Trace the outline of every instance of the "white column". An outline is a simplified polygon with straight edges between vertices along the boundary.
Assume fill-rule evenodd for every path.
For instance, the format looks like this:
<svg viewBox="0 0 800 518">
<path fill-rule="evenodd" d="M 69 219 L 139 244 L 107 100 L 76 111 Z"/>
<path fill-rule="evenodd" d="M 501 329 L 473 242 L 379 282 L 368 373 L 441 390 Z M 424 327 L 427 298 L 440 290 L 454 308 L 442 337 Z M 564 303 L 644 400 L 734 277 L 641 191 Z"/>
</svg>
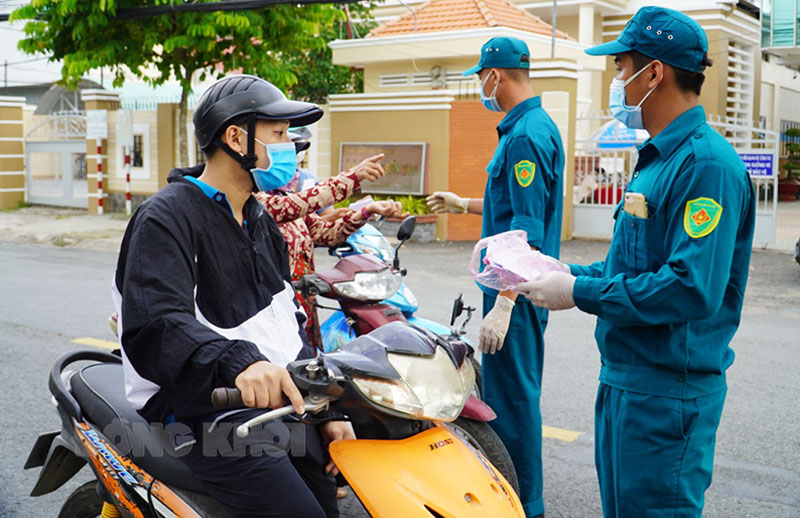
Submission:
<svg viewBox="0 0 800 518">
<path fill-rule="evenodd" d="M 578 43 L 590 46 L 595 45 L 595 6 L 592 4 L 584 4 L 579 6 L 579 16 Z M 600 106 L 592 106 L 586 103 L 591 100 L 592 94 L 592 71 L 580 71 L 577 84 L 578 115 L 580 116 L 582 112 L 588 109 L 597 110 Z"/>
</svg>

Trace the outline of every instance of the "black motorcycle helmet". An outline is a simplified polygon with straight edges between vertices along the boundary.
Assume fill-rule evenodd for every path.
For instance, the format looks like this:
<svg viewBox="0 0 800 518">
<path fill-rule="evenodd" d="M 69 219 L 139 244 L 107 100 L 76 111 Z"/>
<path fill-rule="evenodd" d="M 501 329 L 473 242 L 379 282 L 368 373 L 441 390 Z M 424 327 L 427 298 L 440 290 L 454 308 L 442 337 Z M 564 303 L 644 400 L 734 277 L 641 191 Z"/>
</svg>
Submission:
<svg viewBox="0 0 800 518">
<path fill-rule="evenodd" d="M 310 130 L 306 127 L 289 128 L 289 138 L 294 142 L 296 154 L 308 149 L 311 145 L 310 139 L 312 135 Z"/>
<path fill-rule="evenodd" d="M 193 117 L 196 139 L 201 150 L 207 151 L 213 146 L 217 146 L 237 161 L 248 172 L 255 167 L 256 160 L 255 149 L 255 122 L 257 118 L 272 120 L 288 120 L 292 126 L 303 126 L 314 123 L 322 117 L 323 111 L 316 104 L 288 100 L 280 89 L 263 79 L 249 75 L 236 75 L 223 78 L 210 85 L 205 91 L 197 103 Z M 242 156 L 235 152 L 220 139 L 223 130 L 235 119 L 239 118 L 247 114 L 247 154 Z"/>
</svg>

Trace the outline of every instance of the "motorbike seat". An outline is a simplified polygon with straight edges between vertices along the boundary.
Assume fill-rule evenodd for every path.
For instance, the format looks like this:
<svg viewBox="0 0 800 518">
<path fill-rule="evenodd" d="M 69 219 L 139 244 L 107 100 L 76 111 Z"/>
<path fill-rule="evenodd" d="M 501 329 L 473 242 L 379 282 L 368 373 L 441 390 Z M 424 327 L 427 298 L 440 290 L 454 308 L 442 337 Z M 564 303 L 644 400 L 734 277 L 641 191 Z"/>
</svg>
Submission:
<svg viewBox="0 0 800 518">
<path fill-rule="evenodd" d="M 123 368 L 121 364 L 99 363 L 84 367 L 71 378 L 71 390 L 89 421 L 95 425 L 105 435 L 118 451 L 132 459 L 136 464 L 155 478 L 168 485 L 207 495 L 206 489 L 179 457 L 184 452 L 176 451 L 174 444 L 175 437 L 169 435 L 170 427 L 153 427 L 131 406 L 125 395 L 123 379 Z"/>
</svg>

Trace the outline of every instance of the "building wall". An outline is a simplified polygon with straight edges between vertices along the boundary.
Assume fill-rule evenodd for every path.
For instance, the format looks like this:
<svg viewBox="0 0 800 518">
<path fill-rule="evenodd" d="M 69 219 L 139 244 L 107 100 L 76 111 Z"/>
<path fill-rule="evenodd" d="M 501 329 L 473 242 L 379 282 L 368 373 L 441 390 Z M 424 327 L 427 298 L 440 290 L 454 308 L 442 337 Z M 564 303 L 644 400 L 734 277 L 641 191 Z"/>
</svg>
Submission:
<svg viewBox="0 0 800 518">
<path fill-rule="evenodd" d="M 457 100 L 452 103 L 450 119 L 450 167 L 448 177 L 448 190 L 472 198 L 482 198 L 487 178 L 485 168 L 492 156 L 498 141 L 496 127 L 504 115 L 486 110 L 480 102 Z M 555 76 L 531 80 L 534 92 L 542 97 L 542 105 L 557 125 L 561 134 L 565 157 L 574 157 L 577 81 L 570 77 L 559 77 Z M 446 240 L 475 240 L 480 237 L 481 217 L 472 215 L 447 215 Z M 572 238 L 572 187 L 574 180 L 574 161 L 566 159 L 563 181 L 568 188 L 563 189 L 564 200 L 562 214 L 562 239 Z"/>
<path fill-rule="evenodd" d="M 699 1 L 695 9 L 683 9 L 686 14 L 696 19 L 706 31 L 709 44 L 708 56 L 714 61 L 714 65 L 705 71 L 706 79 L 700 100 L 709 115 L 725 117 L 729 116 L 730 96 L 728 89 L 733 64 L 728 46 L 732 42 L 749 49 L 747 59 L 752 62 L 752 74 L 747 86 L 751 87 L 750 109 L 747 114 L 737 114 L 736 117 L 749 124 L 758 119 L 760 99 L 760 54 L 757 38 L 759 29 L 758 20 L 737 9 L 722 9 Z M 603 22 L 603 41 L 610 41 L 616 38 L 632 14 L 626 12 L 622 14 L 610 14 L 605 16 Z M 606 69 L 602 76 L 603 92 L 603 110 L 608 108 L 608 86 L 614 76 L 613 58 L 608 58 Z M 673 7 L 662 1 L 661 5 Z"/>
<path fill-rule="evenodd" d="M 450 140 L 449 130 L 450 110 L 442 109 L 415 110 L 359 111 L 336 111 L 332 108 L 331 119 L 331 139 L 330 143 L 331 157 L 331 169 L 335 170 L 339 167 L 340 153 L 340 143 L 345 142 L 427 142 L 426 161 L 426 191 L 445 189 L 447 185 L 446 178 L 448 169 Z"/>
<path fill-rule="evenodd" d="M 316 174 L 318 179 L 324 179 L 336 174 L 337 172 L 331 161 L 331 123 L 332 117 L 330 111 L 330 106 L 326 104 L 321 106 L 324 112 L 324 116 L 317 122 L 310 126 L 310 131 L 312 132 L 311 145 L 307 153 L 306 165 L 309 170 Z"/>
<path fill-rule="evenodd" d="M 558 31 L 562 31 L 574 38 L 578 39 L 579 29 L 579 18 L 578 14 L 562 15 L 564 14 L 558 13 L 556 22 Z M 534 58 L 541 58 L 545 57 L 550 58 L 549 53 L 545 56 L 534 56 Z"/>
<path fill-rule="evenodd" d="M 450 73 L 463 72 L 477 63 L 480 47 L 475 50 L 475 57 L 471 57 L 459 59 L 426 59 L 394 61 L 390 62 L 373 64 L 365 67 L 364 72 L 364 93 L 371 93 L 405 91 L 418 91 L 422 89 L 431 89 L 430 85 L 423 86 L 411 83 L 412 75 L 419 74 L 429 77 L 430 71 L 434 66 L 438 66 Z M 404 86 L 381 86 L 381 76 L 394 75 L 400 74 L 409 76 L 409 83 Z M 456 82 L 452 81 L 448 85 L 448 89 L 457 86 Z M 462 79 L 464 80 L 473 81 L 474 77 Z"/>
<path fill-rule="evenodd" d="M 726 102 L 728 83 L 728 76 L 726 72 L 728 64 L 728 37 L 720 31 L 707 31 L 707 36 L 709 40 L 709 55 L 714 62 L 713 66 L 707 69 L 705 73 L 706 77 L 699 100 L 709 115 L 717 115 L 724 116 L 726 112 Z"/>
<path fill-rule="evenodd" d="M 577 86 L 575 80 L 565 79 L 551 79 L 548 83 L 548 90 L 542 94 L 543 107 L 553 119 L 560 131 L 565 157 L 565 163 L 562 178 L 563 185 L 562 194 L 562 239 L 571 239 L 573 234 L 573 207 L 572 186 L 574 185 L 575 161 L 571 159 L 575 154 L 576 114 L 577 107 L 575 102 Z"/>
<path fill-rule="evenodd" d="M 800 122 L 800 73 L 787 67 L 764 61 L 761 66 L 763 83 L 761 95 L 762 103 L 760 109 L 760 114 L 766 121 L 767 128 L 779 132 L 781 120 Z"/>
<path fill-rule="evenodd" d="M 133 124 L 133 134 L 141 137 L 142 147 L 142 167 L 131 167 L 131 193 L 135 195 L 149 195 L 155 193 L 158 189 L 158 160 L 159 128 L 157 122 L 156 112 L 152 110 L 132 112 Z M 126 186 L 126 176 L 124 162 L 123 144 L 120 139 L 120 132 L 118 112 L 112 111 L 109 116 L 108 164 L 107 168 L 109 192 L 125 192 Z"/>
<path fill-rule="evenodd" d="M 443 190 L 448 190 L 469 198 L 483 198 L 487 175 L 485 168 L 491 159 L 498 140 L 496 126 L 502 120 L 503 114 L 489 111 L 477 100 L 458 100 L 453 102 L 450 112 L 450 135 L 449 168 L 447 172 L 447 183 Z M 475 240 L 480 237 L 482 217 L 478 215 L 446 215 L 439 218 L 446 221 L 446 234 L 439 237 L 450 240 Z"/>
<path fill-rule="evenodd" d="M 0 209 L 14 208 L 24 200 L 24 174 L 19 174 L 24 171 L 23 116 L 24 97 L 0 97 Z"/>
</svg>

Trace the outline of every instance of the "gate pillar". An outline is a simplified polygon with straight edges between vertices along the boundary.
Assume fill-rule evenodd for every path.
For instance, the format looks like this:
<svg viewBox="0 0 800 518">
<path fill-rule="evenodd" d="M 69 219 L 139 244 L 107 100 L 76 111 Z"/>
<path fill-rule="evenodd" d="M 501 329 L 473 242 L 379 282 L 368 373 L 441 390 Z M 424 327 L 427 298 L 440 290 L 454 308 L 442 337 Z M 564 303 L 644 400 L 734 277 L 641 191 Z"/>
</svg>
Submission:
<svg viewBox="0 0 800 518">
<path fill-rule="evenodd" d="M 23 107 L 25 103 L 25 97 L 0 97 L 0 210 L 16 207 L 25 201 L 24 135 L 23 126 Z"/>
<path fill-rule="evenodd" d="M 104 139 L 99 142 L 94 139 L 87 139 L 87 148 L 86 161 L 88 185 L 88 213 L 93 214 L 103 213 L 101 207 L 104 203 L 99 201 L 108 197 L 108 177 L 110 169 L 108 163 L 108 139 Z M 98 110 L 117 111 L 120 106 L 120 98 L 118 93 L 99 89 L 88 89 L 81 92 L 81 96 L 87 110 Z M 101 160 L 101 170 L 98 169 L 98 160 Z"/>
</svg>

